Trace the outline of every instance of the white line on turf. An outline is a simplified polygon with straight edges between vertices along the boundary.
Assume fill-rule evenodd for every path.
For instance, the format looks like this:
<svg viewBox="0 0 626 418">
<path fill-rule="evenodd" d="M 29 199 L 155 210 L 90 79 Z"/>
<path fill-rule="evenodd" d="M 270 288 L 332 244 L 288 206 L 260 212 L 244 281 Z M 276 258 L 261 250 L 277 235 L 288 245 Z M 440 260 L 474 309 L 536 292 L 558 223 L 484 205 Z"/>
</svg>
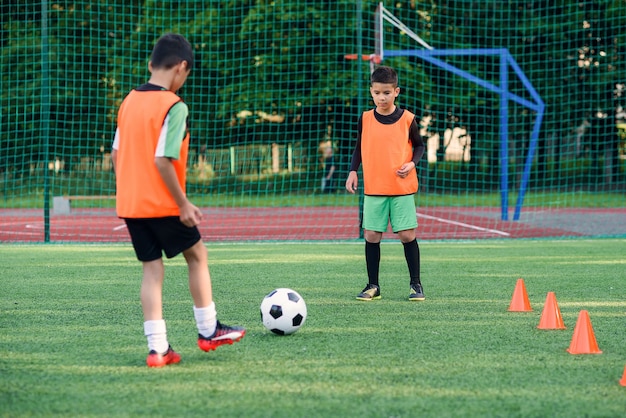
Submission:
<svg viewBox="0 0 626 418">
<path fill-rule="evenodd" d="M 488 232 L 504 236 L 510 236 L 510 234 L 506 232 L 498 230 L 491 229 L 454 221 L 449 220 L 442 218 L 427 215 L 417 212 L 417 215 L 423 218 L 428 219 L 434 220 L 439 222 L 446 223 L 467 228 L 485 232 Z"/>
</svg>

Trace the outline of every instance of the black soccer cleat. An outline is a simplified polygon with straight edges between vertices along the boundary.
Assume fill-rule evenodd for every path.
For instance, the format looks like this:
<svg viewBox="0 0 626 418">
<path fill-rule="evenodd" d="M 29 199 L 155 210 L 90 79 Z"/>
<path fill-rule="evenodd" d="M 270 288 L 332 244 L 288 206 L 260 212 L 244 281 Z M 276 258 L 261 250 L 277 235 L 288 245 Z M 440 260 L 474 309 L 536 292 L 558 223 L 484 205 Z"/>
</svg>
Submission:
<svg viewBox="0 0 626 418">
<path fill-rule="evenodd" d="M 412 301 L 421 301 L 425 300 L 425 296 L 423 292 L 423 289 L 421 284 L 412 284 L 410 289 L 409 300 Z"/>
<path fill-rule="evenodd" d="M 358 300 L 365 301 L 369 301 L 381 299 L 380 288 L 376 285 L 368 283 L 361 293 L 358 294 L 356 298 Z"/>
</svg>

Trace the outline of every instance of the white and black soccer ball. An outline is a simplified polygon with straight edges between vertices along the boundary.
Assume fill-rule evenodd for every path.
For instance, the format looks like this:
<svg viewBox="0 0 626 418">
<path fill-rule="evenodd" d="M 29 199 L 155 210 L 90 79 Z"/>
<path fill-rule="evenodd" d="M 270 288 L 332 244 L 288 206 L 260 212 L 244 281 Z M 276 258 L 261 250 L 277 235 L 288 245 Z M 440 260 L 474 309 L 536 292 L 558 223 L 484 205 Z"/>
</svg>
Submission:
<svg viewBox="0 0 626 418">
<path fill-rule="evenodd" d="M 264 297 L 260 307 L 261 319 L 264 326 L 273 333 L 280 335 L 287 335 L 295 333 L 304 323 L 307 317 L 307 308 L 304 300 L 298 292 L 288 288 L 277 288 Z"/>
</svg>

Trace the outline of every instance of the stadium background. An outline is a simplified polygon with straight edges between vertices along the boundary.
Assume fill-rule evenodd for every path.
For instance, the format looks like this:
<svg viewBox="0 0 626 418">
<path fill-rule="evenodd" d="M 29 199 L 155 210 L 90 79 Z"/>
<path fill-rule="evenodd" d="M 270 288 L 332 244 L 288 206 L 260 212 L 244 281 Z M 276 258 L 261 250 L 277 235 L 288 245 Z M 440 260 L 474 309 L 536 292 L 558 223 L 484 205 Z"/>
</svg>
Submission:
<svg viewBox="0 0 626 418">
<path fill-rule="evenodd" d="M 201 229 L 207 241 L 318 239 L 342 240 L 359 238 L 359 198 L 342 191 L 354 142 L 357 116 L 372 105 L 367 91 L 371 61 L 346 59 L 346 55 L 373 55 L 381 30 L 386 50 L 424 49 L 408 32 L 386 22 L 376 29 L 376 1 L 190 1 L 180 2 L 126 1 L 52 1 L 3 3 L 1 16 L 0 151 L 0 242 L 127 242 L 128 236 L 114 210 L 114 179 L 109 158 L 117 108 L 128 91 L 148 79 L 147 62 L 153 43 L 161 34 L 172 31 L 185 35 L 195 48 L 197 64 L 180 94 L 189 105 L 192 142 L 188 194 L 207 214 Z M 446 239 L 626 236 L 625 156 L 626 124 L 626 1 L 382 1 L 384 8 L 435 50 L 507 49 L 546 105 L 520 219 L 509 216 L 517 198 L 536 114 L 509 100 L 505 159 L 500 141 L 502 97 L 417 56 L 385 56 L 382 63 L 398 69 L 401 86 L 399 104 L 420 116 L 429 151 L 418 168 L 421 187 L 417 197 L 420 239 Z M 444 57 L 445 62 L 495 86 L 501 82 L 499 58 L 482 54 Z M 333 190 L 322 190 L 323 152 L 332 151 L 336 168 Z M 510 70 L 510 93 L 527 99 L 523 83 Z M 510 191 L 503 203 L 503 188 Z"/>
</svg>

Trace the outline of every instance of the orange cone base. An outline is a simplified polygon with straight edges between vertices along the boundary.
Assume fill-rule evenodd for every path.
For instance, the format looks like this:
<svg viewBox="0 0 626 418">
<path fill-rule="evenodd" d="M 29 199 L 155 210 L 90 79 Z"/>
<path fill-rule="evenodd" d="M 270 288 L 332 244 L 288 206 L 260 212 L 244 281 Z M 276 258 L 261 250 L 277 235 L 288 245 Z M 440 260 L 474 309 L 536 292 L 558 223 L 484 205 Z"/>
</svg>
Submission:
<svg viewBox="0 0 626 418">
<path fill-rule="evenodd" d="M 517 281 L 515 289 L 512 298 L 508 311 L 517 312 L 527 312 L 532 310 L 527 294 L 525 285 L 524 280 L 520 278 Z"/>
<path fill-rule="evenodd" d="M 541 317 L 539 324 L 537 328 L 540 329 L 550 330 L 555 329 L 566 329 L 561 314 L 554 292 L 548 292 Z"/>
<path fill-rule="evenodd" d="M 598 354 L 602 353 L 598 346 L 587 310 L 581 310 L 575 327 L 572 340 L 570 346 L 567 350 L 570 354 Z"/>
<path fill-rule="evenodd" d="M 626 386 L 626 368 L 625 366 L 623 376 L 619 383 L 620 383 L 621 386 Z"/>
</svg>

